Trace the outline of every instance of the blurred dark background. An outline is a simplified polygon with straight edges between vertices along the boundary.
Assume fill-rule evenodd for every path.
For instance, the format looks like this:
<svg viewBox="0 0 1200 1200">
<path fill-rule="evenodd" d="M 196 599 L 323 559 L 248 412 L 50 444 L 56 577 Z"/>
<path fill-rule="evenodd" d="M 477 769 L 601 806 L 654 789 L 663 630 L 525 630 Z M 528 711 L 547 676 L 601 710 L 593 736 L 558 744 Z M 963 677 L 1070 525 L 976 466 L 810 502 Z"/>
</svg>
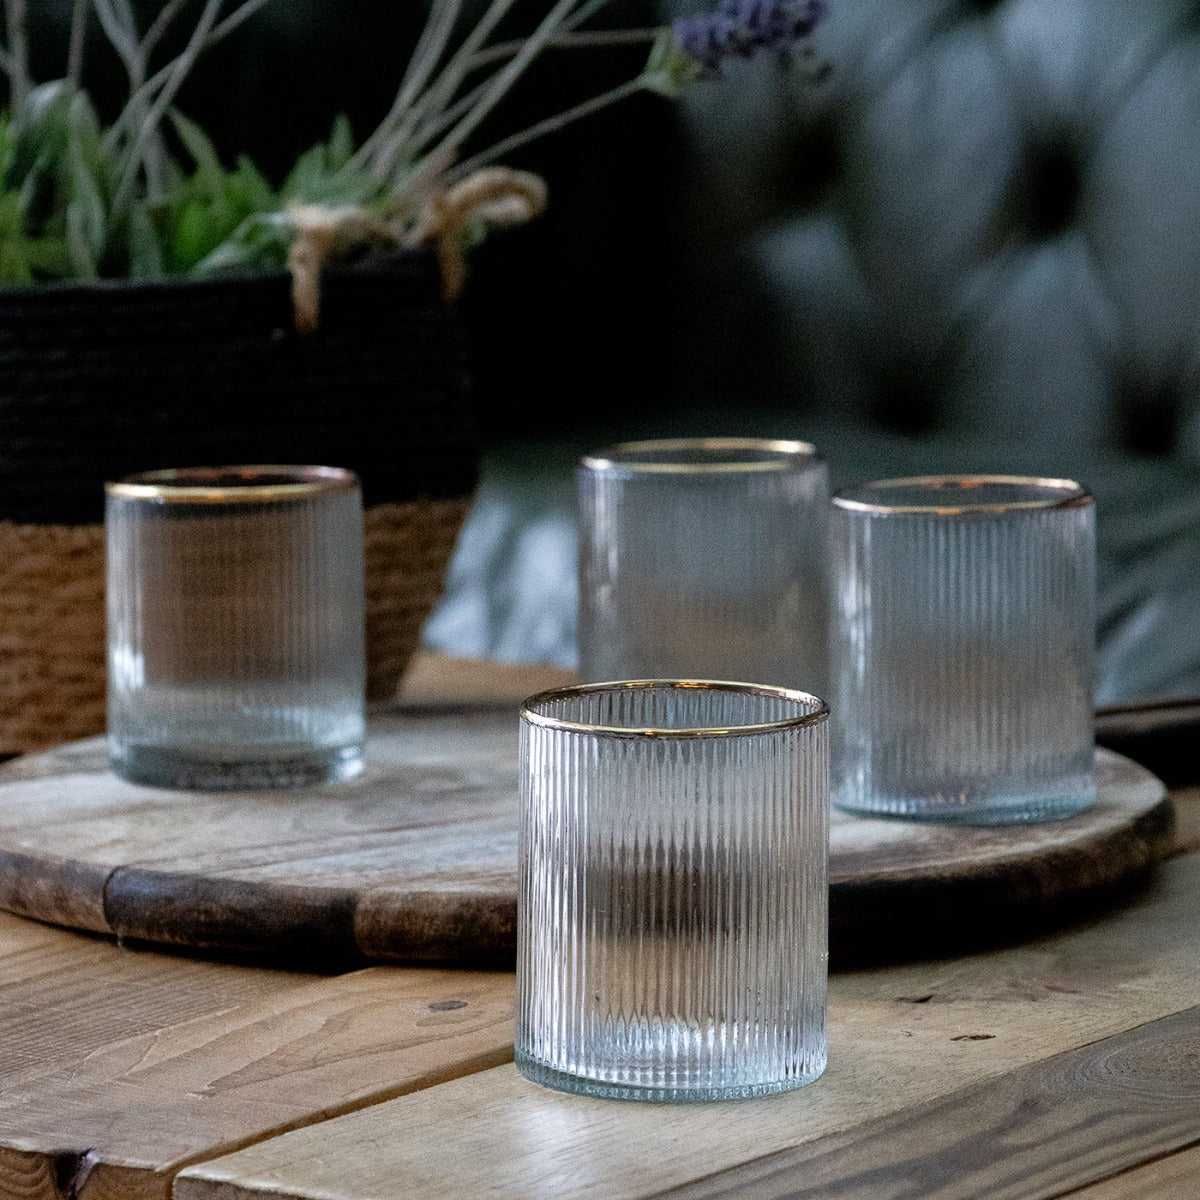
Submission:
<svg viewBox="0 0 1200 1200">
<path fill-rule="evenodd" d="M 580 451 L 616 437 L 701 433 L 805 437 L 822 445 L 838 483 L 875 475 L 970 469 L 1077 476 L 1098 495 L 1101 562 L 1099 699 L 1109 702 L 1200 692 L 1200 0 L 835 0 L 814 41 L 829 77 L 772 59 L 734 65 L 723 82 L 696 85 L 679 104 L 646 94 L 527 148 L 509 161 L 545 175 L 552 203 L 543 219 L 479 247 L 462 301 L 486 452 L 484 485 L 427 639 L 443 649 L 504 658 L 572 661 L 574 633 L 572 463 Z M 247 152 L 275 178 L 344 111 L 362 137 L 389 105 L 425 11 L 419 2 L 275 0 L 203 63 L 180 105 L 210 129 L 224 153 Z M 645 55 L 637 48 L 548 54 L 481 134 L 507 133 L 635 74 Z M 610 26 L 643 26 L 704 4 L 615 0 L 603 17 Z M 54 0 L 35 12 L 47 41 L 68 5 Z M 545 11 L 546 5 L 516 4 L 512 34 Z"/>
<path fill-rule="evenodd" d="M 1016 438 L 1200 460 L 1200 0 L 833 0 L 815 44 L 831 69 L 826 81 L 771 58 L 732 66 L 723 82 L 697 84 L 679 105 L 647 93 L 513 154 L 511 162 L 546 176 L 552 206 L 535 225 L 492 239 L 473 255 L 472 282 L 461 303 L 474 354 L 485 434 L 576 428 L 589 415 L 753 407 L 849 419 L 894 432 Z M 389 106 L 427 7 L 371 0 L 274 0 L 204 59 L 180 96 L 180 107 L 202 121 L 227 157 L 245 151 L 275 179 L 345 111 L 361 138 Z M 480 145 L 637 74 L 644 47 L 549 52 L 479 133 Z M 35 69 L 45 78 L 59 65 L 69 1 L 35 5 Z M 642 28 L 703 3 L 612 0 L 600 24 Z M 102 103 L 121 94 L 121 72 L 97 31 L 88 48 Z M 524 33 L 546 5 L 518 3 L 503 36 Z M 477 0 L 464 6 L 464 25 L 485 6 Z"/>
</svg>

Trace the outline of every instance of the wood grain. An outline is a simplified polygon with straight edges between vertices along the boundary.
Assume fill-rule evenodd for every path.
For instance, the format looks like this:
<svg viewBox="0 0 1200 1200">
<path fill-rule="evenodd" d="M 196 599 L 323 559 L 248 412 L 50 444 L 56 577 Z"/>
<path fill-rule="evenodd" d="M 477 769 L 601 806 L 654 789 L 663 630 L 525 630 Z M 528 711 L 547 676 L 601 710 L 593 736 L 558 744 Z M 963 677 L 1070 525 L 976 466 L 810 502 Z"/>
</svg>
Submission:
<svg viewBox="0 0 1200 1200">
<path fill-rule="evenodd" d="M 69 1183 L 69 1176 L 64 1172 L 62 1160 L 50 1155 L 42 1155 L 0 1146 L 0 1195 L 7 1200 L 63 1200 L 63 1196 L 69 1193 L 69 1187 L 60 1185 Z"/>
<path fill-rule="evenodd" d="M 955 1092 L 1200 1004 L 1200 924 L 1195 917 L 1200 881 L 1200 860 L 1193 856 L 1166 863 L 1153 887 L 1110 918 L 1005 951 L 842 974 L 830 980 L 830 1066 L 822 1080 L 796 1092 L 757 1100 L 705 1105 L 657 1106 L 562 1095 L 527 1082 L 507 1066 L 392 1101 L 186 1169 L 175 1184 L 179 1198 L 364 1200 L 405 1195 L 447 1200 L 485 1193 L 496 1200 L 636 1200 L 790 1147 L 861 1127 Z"/>
<path fill-rule="evenodd" d="M 486 660 L 451 657 L 429 652 L 421 652 L 413 656 L 406 670 L 399 694 L 405 708 L 414 709 L 491 705 L 515 708 L 526 698 L 540 691 L 576 683 L 576 673 L 550 664 L 506 663 Z"/>
<path fill-rule="evenodd" d="M 0 906 L 18 914 L 138 941 L 252 955 L 259 960 L 343 969 L 370 960 L 511 965 L 515 949 L 518 821 L 517 720 L 512 708 L 469 710 L 432 706 L 417 711 L 378 715 L 372 723 L 365 772 L 349 782 L 288 792 L 184 793 L 129 784 L 109 773 L 103 740 L 72 744 L 0 767 Z M 1093 809 L 1067 821 L 991 828 L 965 828 L 835 814 L 831 828 L 831 951 L 836 964 L 904 958 L 1010 938 L 1096 909 L 1146 874 L 1171 845 L 1172 808 L 1157 780 L 1135 764 L 1102 750 L 1097 759 L 1099 801 Z"/>
<path fill-rule="evenodd" d="M 1200 786 L 1181 789 L 1175 789 L 1171 794 L 1176 813 L 1176 826 L 1173 853 L 1177 854 L 1190 853 L 1200 850 Z"/>
<path fill-rule="evenodd" d="M 0 915 L 0 1196 L 95 1200 L 111 1197 L 166 1197 L 178 1166 L 365 1105 L 511 1059 L 513 984 L 511 974 L 373 968 L 333 978 L 205 962 L 121 948 L 110 943 Z"/>
<path fill-rule="evenodd" d="M 913 1111 L 765 1158 L 666 1193 L 681 1200 L 724 1200 L 752 1196 L 759 1200 L 814 1200 L 836 1194 L 839 1200 L 904 1200 L 917 1186 L 924 1200 L 1046 1200 L 1194 1143 L 1200 1136 L 1200 1006 L 953 1093 Z"/>
<path fill-rule="evenodd" d="M 1194 1200 L 1200 1191 L 1200 1148 L 1193 1147 L 1150 1162 L 1112 1178 L 1064 1194 L 1063 1200 Z"/>
</svg>

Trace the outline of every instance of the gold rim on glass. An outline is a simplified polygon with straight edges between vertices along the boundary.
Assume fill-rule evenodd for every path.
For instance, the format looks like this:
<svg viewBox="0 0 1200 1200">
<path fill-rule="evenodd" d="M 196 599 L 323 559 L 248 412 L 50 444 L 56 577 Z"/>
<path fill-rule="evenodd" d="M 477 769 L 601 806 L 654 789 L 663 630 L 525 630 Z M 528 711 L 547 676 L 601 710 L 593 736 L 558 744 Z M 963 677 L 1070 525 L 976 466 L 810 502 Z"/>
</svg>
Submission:
<svg viewBox="0 0 1200 1200">
<path fill-rule="evenodd" d="M 241 465 L 237 466 L 176 468 L 138 473 L 104 485 L 107 495 L 121 498 L 181 503 L 203 503 L 258 502 L 296 499 L 331 493 L 355 491 L 360 487 L 358 477 L 349 470 L 328 466 Z"/>
<path fill-rule="evenodd" d="M 1013 512 L 1085 507 L 1094 503 L 1093 498 L 1079 483 L 1069 479 L 995 474 L 951 474 L 895 478 L 870 482 L 841 490 L 833 496 L 832 503 L 843 510 L 871 515 L 1000 515 Z M 949 503 L 933 495 L 940 489 L 945 489 L 948 499 L 951 495 L 960 496 L 976 487 L 983 488 L 992 485 L 1042 491 L 1047 494 L 1011 500 Z M 929 501 L 915 503 L 890 503 L 885 499 L 863 497 L 901 488 L 928 489 L 931 493 Z"/>
<path fill-rule="evenodd" d="M 709 680 L 671 680 L 653 679 L 588 683 L 546 690 L 527 698 L 520 708 L 520 718 L 532 724 L 555 730 L 592 735 L 646 739 L 730 737 L 758 734 L 812 726 L 827 720 L 830 712 L 828 704 L 817 696 L 795 689 L 765 685 Z M 600 725 L 556 717 L 537 711 L 537 707 L 573 697 L 628 691 L 654 689 L 690 691 L 721 691 L 787 700 L 812 710 L 779 720 L 724 727 L 691 727 L 673 728 Z"/>
<path fill-rule="evenodd" d="M 705 437 L 646 440 L 619 443 L 583 457 L 580 464 L 587 470 L 636 474 L 722 474 L 781 471 L 806 469 L 823 461 L 815 446 L 809 442 L 738 437 Z M 707 461 L 663 461 L 639 456 L 656 454 L 681 455 L 689 453 L 715 456 Z"/>
</svg>

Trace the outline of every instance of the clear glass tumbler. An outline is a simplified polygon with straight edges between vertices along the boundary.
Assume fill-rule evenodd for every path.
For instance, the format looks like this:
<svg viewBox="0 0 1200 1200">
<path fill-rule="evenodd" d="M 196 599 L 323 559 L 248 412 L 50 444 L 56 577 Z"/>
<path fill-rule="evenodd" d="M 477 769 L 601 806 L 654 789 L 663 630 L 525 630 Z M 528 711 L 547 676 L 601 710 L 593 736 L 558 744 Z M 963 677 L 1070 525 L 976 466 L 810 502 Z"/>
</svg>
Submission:
<svg viewBox="0 0 1200 1200">
<path fill-rule="evenodd" d="M 252 466 L 184 469 L 144 474 L 107 485 L 108 727 L 111 765 L 119 775 L 137 782 L 173 787 L 211 789 L 287 787 L 347 777 L 361 769 L 364 737 L 363 548 L 361 490 L 354 474 L 336 468 Z"/>
<path fill-rule="evenodd" d="M 735 683 L 643 681 L 566 688 L 532 697 L 521 710 L 522 818 L 518 923 L 516 1064 L 526 1077 L 564 1091 L 629 1099 L 681 1101 L 742 1097 L 794 1088 L 819 1076 L 826 1062 L 828 790 L 827 706 L 806 693 Z"/>
<path fill-rule="evenodd" d="M 1000 476 L 941 476 L 879 481 L 841 492 L 833 499 L 831 535 L 835 591 L 833 630 L 833 802 L 856 812 L 982 824 L 1067 817 L 1093 803 L 1095 543 L 1094 504 L 1085 490 L 1072 481 Z"/>
<path fill-rule="evenodd" d="M 579 566 L 579 677 L 593 681 L 656 678 L 730 679 L 823 691 L 827 681 L 827 561 L 828 471 L 814 447 L 807 443 L 736 438 L 706 438 L 625 443 L 583 458 L 578 474 L 580 513 Z"/>
</svg>

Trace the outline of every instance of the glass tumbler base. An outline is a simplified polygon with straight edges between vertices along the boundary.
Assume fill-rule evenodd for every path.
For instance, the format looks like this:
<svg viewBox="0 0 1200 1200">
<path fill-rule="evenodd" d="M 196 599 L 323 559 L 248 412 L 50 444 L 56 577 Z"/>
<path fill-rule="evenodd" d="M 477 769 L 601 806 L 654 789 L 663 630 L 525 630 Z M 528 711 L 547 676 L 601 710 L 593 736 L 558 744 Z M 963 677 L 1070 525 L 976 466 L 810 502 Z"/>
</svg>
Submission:
<svg viewBox="0 0 1200 1200">
<path fill-rule="evenodd" d="M 823 1054 L 809 1073 L 776 1080 L 734 1083 L 714 1086 L 642 1085 L 604 1080 L 561 1071 L 518 1050 L 514 1062 L 519 1072 L 530 1081 L 562 1092 L 593 1097 L 659 1103 L 690 1103 L 748 1098 L 794 1090 L 815 1081 L 824 1072 L 826 1060 Z"/>
<path fill-rule="evenodd" d="M 240 760 L 233 758 L 202 757 L 193 753 L 156 746 L 110 744 L 110 766 L 119 777 L 134 783 L 182 790 L 225 791 L 295 788 L 348 779 L 358 774 L 363 766 L 362 746 L 357 744 L 304 752 L 290 753 L 271 759 Z"/>
<path fill-rule="evenodd" d="M 952 803 L 932 802 L 926 797 L 880 797 L 868 803 L 848 802 L 835 798 L 833 803 L 836 808 L 856 816 L 972 826 L 994 826 L 1010 824 L 1027 824 L 1069 819 L 1094 805 L 1096 797 L 1093 791 L 1056 796 L 1005 797 L 971 805 L 956 805 Z"/>
</svg>

